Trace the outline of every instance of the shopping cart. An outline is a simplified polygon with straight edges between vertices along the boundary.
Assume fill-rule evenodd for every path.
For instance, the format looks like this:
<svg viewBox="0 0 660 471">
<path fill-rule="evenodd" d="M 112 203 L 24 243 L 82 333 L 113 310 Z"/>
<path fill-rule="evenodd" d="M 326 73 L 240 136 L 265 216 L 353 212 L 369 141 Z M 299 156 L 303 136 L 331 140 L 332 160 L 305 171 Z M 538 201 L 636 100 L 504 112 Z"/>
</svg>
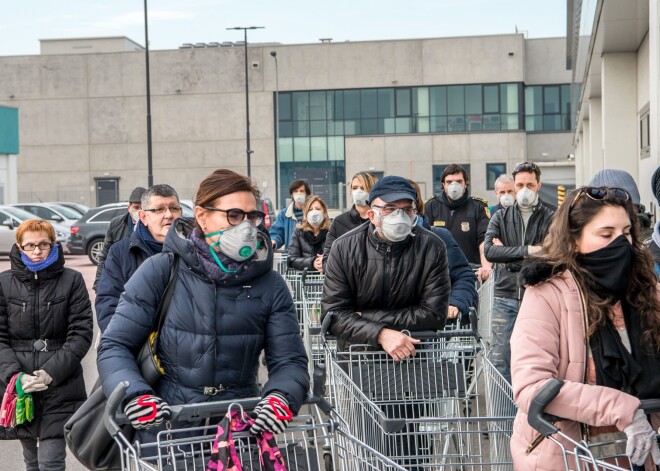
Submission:
<svg viewBox="0 0 660 471">
<path fill-rule="evenodd" d="M 383 351 L 376 351 L 365 345 L 352 345 L 348 351 L 327 351 L 330 397 L 338 412 L 348 423 L 351 431 L 357 438 L 402 466 L 411 469 L 512 470 L 512 464 L 509 447 L 515 408 L 510 390 L 499 374 L 482 353 L 483 349 L 475 330 L 451 330 L 445 332 L 415 333 L 411 336 L 423 340 L 416 347 L 416 356 L 397 363 Z M 497 412 L 506 412 L 506 415 L 493 415 Z"/>
<path fill-rule="evenodd" d="M 563 380 L 557 379 L 551 379 L 542 387 L 531 402 L 528 413 L 528 423 L 541 434 L 532 446 L 537 445 L 544 439 L 549 439 L 559 447 L 563 455 L 565 470 L 570 471 L 574 470 L 605 471 L 632 471 L 633 467 L 625 454 L 625 439 L 596 443 L 589 443 L 583 440 L 577 441 L 561 431 L 561 429 L 553 423 L 563 419 L 544 413 L 545 408 L 558 394 L 563 384 Z M 648 413 L 660 411 L 660 399 L 641 400 L 641 408 Z M 618 448 L 623 450 L 619 453 L 610 451 Z"/>
<path fill-rule="evenodd" d="M 302 286 L 302 300 L 304 320 L 303 324 L 303 336 L 310 366 L 310 374 L 314 365 L 325 362 L 324 354 L 323 343 L 321 336 L 321 301 L 323 289 L 324 277 L 322 274 L 314 274 L 304 273 L 301 280 Z"/>
<path fill-rule="evenodd" d="M 286 274 L 288 267 L 288 252 L 282 251 L 275 251 L 273 255 L 273 269 L 279 273 L 284 277 Z"/>
<path fill-rule="evenodd" d="M 492 332 L 492 310 L 494 298 L 494 280 L 492 275 L 488 280 L 480 283 L 477 289 L 478 297 L 478 319 L 479 333 L 487 349 L 490 349 L 490 345 Z"/>
<path fill-rule="evenodd" d="M 124 382 L 119 384 L 108 400 L 104 417 L 106 427 L 120 448 L 122 471 L 151 471 L 206 470 L 215 436 L 217 426 L 211 424 L 217 421 L 229 411 L 236 410 L 241 411 L 253 409 L 261 398 L 171 406 L 172 414 L 165 430 L 158 433 L 156 441 L 151 443 L 130 442 L 122 432 L 120 425 L 128 423 L 127 418 L 116 411 L 124 399 L 128 383 Z M 367 470 L 406 471 L 398 465 L 359 440 L 349 432 L 346 424 L 327 401 L 323 400 L 317 391 L 306 402 L 309 406 L 323 411 L 328 417 L 327 422 L 320 422 L 315 418 L 318 414 L 297 416 L 284 434 L 277 435 L 278 447 L 289 470 L 321 470 L 332 471 Z M 237 457 L 245 471 L 263 469 L 260 463 L 258 447 L 254 438 L 247 432 L 235 432 L 233 436 Z M 321 383 L 315 381 L 315 391 Z M 172 423 L 176 423 L 178 428 L 173 428 Z M 315 371 L 315 380 L 319 375 Z"/>
<path fill-rule="evenodd" d="M 303 294 L 303 287 L 306 282 L 311 284 L 318 283 L 322 284 L 323 276 L 321 273 L 315 271 L 311 271 L 307 269 L 301 270 L 297 270 L 289 268 L 284 276 L 286 282 L 290 290 L 299 321 L 300 329 L 301 333 L 304 332 L 305 316 L 305 312 Z"/>
</svg>

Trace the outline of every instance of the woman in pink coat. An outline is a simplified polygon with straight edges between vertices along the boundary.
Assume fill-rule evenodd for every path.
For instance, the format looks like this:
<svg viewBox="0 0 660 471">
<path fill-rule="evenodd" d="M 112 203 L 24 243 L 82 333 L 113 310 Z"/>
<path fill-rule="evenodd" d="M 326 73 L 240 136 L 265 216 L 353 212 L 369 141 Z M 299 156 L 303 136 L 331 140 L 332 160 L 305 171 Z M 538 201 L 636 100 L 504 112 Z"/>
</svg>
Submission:
<svg viewBox="0 0 660 471">
<path fill-rule="evenodd" d="M 647 464 L 647 469 L 654 469 L 651 461 L 660 464 L 660 452 L 653 433 L 660 423 L 656 414 L 653 418 L 653 428 L 644 412 L 639 409 L 640 399 L 660 397 L 660 295 L 650 256 L 641 246 L 636 215 L 629 194 L 621 188 L 582 187 L 572 192 L 556 213 L 544 243 L 542 256 L 526 264 L 520 275 L 526 289 L 511 340 L 512 380 L 515 400 L 519 408 L 514 424 L 511 449 L 516 470 L 552 470 L 565 469 L 560 448 L 549 440 L 538 440 L 539 433 L 528 425 L 527 414 L 531 400 L 550 378 L 564 379 L 564 386 L 545 411 L 563 419 L 558 425 L 562 431 L 576 440 L 586 437 L 592 442 L 622 437 L 625 445 L 620 452 L 628 454 L 635 465 Z"/>
</svg>

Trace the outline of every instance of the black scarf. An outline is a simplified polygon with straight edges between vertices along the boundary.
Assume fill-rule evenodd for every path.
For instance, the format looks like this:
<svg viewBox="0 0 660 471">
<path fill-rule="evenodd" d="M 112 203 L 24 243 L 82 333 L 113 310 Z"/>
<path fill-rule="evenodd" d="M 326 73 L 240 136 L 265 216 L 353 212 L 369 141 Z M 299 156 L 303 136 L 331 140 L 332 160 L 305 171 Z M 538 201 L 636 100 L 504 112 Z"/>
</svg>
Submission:
<svg viewBox="0 0 660 471">
<path fill-rule="evenodd" d="M 633 260 L 633 249 L 626 236 L 622 234 L 606 246 L 591 252 L 577 255 L 576 260 L 591 275 L 586 281 L 590 289 L 603 299 L 613 298 L 619 300 L 624 298 L 629 285 L 630 273 Z"/>
<path fill-rule="evenodd" d="M 632 310 L 627 304 L 622 303 L 626 329 L 631 345 L 631 353 L 626 349 L 617 330 L 609 320 L 590 337 L 590 343 L 596 370 L 596 376 L 597 384 L 622 391 L 641 399 L 657 398 L 660 387 L 660 355 L 651 348 L 641 344 L 641 338 L 644 329 L 642 325 L 640 315 Z"/>
<path fill-rule="evenodd" d="M 454 210 L 464 204 L 469 197 L 469 193 L 467 187 L 462 197 L 457 200 L 452 200 L 443 192 L 441 196 L 443 203 L 447 205 L 450 209 Z"/>
<path fill-rule="evenodd" d="M 305 240 L 312 248 L 315 254 L 323 253 L 323 248 L 326 240 L 327 230 L 320 230 L 319 234 L 316 237 L 313 232 L 309 231 L 304 231 L 303 236 Z"/>
</svg>

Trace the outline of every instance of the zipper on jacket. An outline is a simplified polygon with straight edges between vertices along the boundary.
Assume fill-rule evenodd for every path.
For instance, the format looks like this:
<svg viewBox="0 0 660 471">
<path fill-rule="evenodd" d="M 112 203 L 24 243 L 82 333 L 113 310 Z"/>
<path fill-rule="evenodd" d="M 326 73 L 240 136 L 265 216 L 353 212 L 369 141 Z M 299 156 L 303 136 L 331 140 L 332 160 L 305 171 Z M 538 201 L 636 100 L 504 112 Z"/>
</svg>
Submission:
<svg viewBox="0 0 660 471">
<path fill-rule="evenodd" d="M 25 312 L 26 310 L 26 302 L 23 302 L 22 305 L 22 312 Z"/>
<path fill-rule="evenodd" d="M 390 267 L 391 251 L 391 247 L 388 243 L 386 251 L 384 276 L 383 291 L 383 298 L 385 301 L 385 305 L 389 305 L 389 298 L 390 276 Z"/>
</svg>

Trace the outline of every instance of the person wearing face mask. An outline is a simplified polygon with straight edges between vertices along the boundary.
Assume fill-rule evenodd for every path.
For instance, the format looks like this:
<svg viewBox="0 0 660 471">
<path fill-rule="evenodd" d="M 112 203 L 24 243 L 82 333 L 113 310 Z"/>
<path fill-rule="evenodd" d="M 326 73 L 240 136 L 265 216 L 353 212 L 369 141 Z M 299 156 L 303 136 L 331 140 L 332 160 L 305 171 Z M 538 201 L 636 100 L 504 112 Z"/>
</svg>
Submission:
<svg viewBox="0 0 660 471">
<path fill-rule="evenodd" d="M 298 270 L 323 271 L 322 261 L 323 249 L 330 222 L 327 213 L 327 208 L 325 203 L 320 196 L 312 195 L 307 200 L 305 204 L 303 222 L 299 224 L 294 233 L 289 248 L 289 255 L 287 261 L 289 267 Z"/>
<path fill-rule="evenodd" d="M 98 284 L 95 303 L 95 311 L 100 333 L 104 332 L 116 308 L 126 283 L 144 261 L 151 256 L 162 252 L 164 240 L 173 221 L 183 215 L 177 192 L 170 185 L 160 184 L 151 187 L 142 194 L 141 208 L 136 230 L 127 238 L 121 240 L 112 246 L 106 259 L 104 269 Z"/>
<path fill-rule="evenodd" d="M 470 196 L 468 191 L 469 179 L 467 173 L 464 168 L 456 164 L 451 164 L 446 167 L 441 176 L 443 188 L 443 193 L 432 197 L 425 202 L 425 212 L 431 226 L 436 227 L 443 227 L 449 230 L 470 263 L 479 267 L 477 274 L 480 279 L 486 281 L 490 275 L 493 266 L 483 255 L 483 243 L 490 216 L 488 209 L 488 202 L 480 198 Z"/>
<path fill-rule="evenodd" d="M 562 455 L 550 440 L 536 440 L 538 433 L 529 426 L 526 415 L 533 397 L 549 379 L 556 378 L 564 381 L 559 393 L 545 409 L 549 413 L 562 419 L 558 425 L 562 431 L 578 441 L 585 437 L 591 442 L 608 442 L 622 438 L 622 443 L 594 449 L 597 459 L 602 451 L 609 455 L 628 455 L 635 469 L 655 470 L 660 458 L 655 432 L 660 424 L 660 414 L 652 414 L 650 420 L 640 408 L 640 399 L 657 398 L 660 391 L 660 291 L 650 255 L 642 246 L 636 214 L 630 194 L 622 188 L 588 186 L 572 191 L 556 212 L 540 255 L 525 262 L 520 276 L 527 287 L 511 340 L 511 362 L 514 397 L 519 409 L 514 423 L 511 450 L 516 469 L 564 470 Z M 628 469 L 628 463 L 619 462 L 619 466 Z"/>
<path fill-rule="evenodd" d="M 293 201 L 286 209 L 280 211 L 276 220 L 269 230 L 273 248 L 277 249 L 283 246 L 288 251 L 292 236 L 298 224 L 302 222 L 303 218 L 303 208 L 306 200 L 311 193 L 309 185 L 305 180 L 294 180 L 289 187 L 289 192 Z"/>
<path fill-rule="evenodd" d="M 372 187 L 369 198 L 369 223 L 362 225 L 337 239 L 332 246 L 326 267 L 322 301 L 322 316 L 333 315 L 329 331 L 338 337 L 338 347 L 343 351 L 353 344 L 366 344 L 382 349 L 397 361 L 414 355 L 418 340 L 401 332 L 404 328 L 411 331 L 443 329 L 446 320 L 451 285 L 449 276 L 446 247 L 440 238 L 416 224 L 415 191 L 406 179 L 396 176 L 386 176 Z"/>
<path fill-rule="evenodd" d="M 498 203 L 490 208 L 491 219 L 495 213 L 501 209 L 503 209 L 513 205 L 515 201 L 515 187 L 513 177 L 507 174 L 503 174 L 497 178 L 494 185 L 495 189 L 495 193 Z"/>
<path fill-rule="evenodd" d="M 486 258 L 495 265 L 495 275 L 494 298 L 492 310 L 492 343 L 491 360 L 493 364 L 507 380 L 511 382 L 510 363 L 510 339 L 523 294 L 523 290 L 518 281 L 518 276 L 523 260 L 540 252 L 542 242 L 546 235 L 553 215 L 552 211 L 541 203 L 538 194 L 541 184 L 541 169 L 534 163 L 524 162 L 516 165 L 512 174 L 516 191 L 516 201 L 513 205 L 498 211 L 491 220 L 485 237 L 484 250 Z"/>
<path fill-rule="evenodd" d="M 99 256 L 99 261 L 93 285 L 93 288 L 96 292 L 104 266 L 106 258 L 111 246 L 116 242 L 130 236 L 133 232 L 139 219 L 138 213 L 141 208 L 141 198 L 146 189 L 142 187 L 135 187 L 129 196 L 128 209 L 128 214 L 115 217 L 111 221 L 106 232 L 103 248 Z"/>
<path fill-rule="evenodd" d="M 119 303 L 101 339 L 97 357 L 98 370 L 104 393 L 108 396 L 121 381 L 129 381 L 124 411 L 137 432 L 139 441 L 154 442 L 158 432 L 164 429 L 170 405 L 235 399 L 262 396 L 254 412 L 256 416 L 251 432 L 281 433 L 301 406 L 309 387 L 307 358 L 300 334 L 298 319 L 289 289 L 280 274 L 273 270 L 273 251 L 268 234 L 258 229 L 266 214 L 256 209 L 259 192 L 250 179 L 227 169 L 218 169 L 201 182 L 194 199 L 195 227 L 188 231 L 188 221 L 177 219 L 167 233 L 162 252 L 146 259 L 126 284 Z M 159 336 L 159 359 L 166 373 L 153 388 L 141 377 L 134 354 L 147 340 L 158 305 L 167 285 L 175 255 L 179 265 L 171 298 Z M 268 370 L 268 379 L 262 387 L 259 383 L 259 359 L 263 350 Z"/>
<path fill-rule="evenodd" d="M 334 218 L 330 226 L 326 239 L 323 252 L 323 267 L 327 262 L 327 258 L 333 243 L 339 237 L 364 223 L 369 221 L 368 213 L 369 209 L 367 202 L 370 190 L 377 181 L 377 178 L 372 174 L 366 171 L 362 171 L 355 174 L 351 180 L 350 186 L 353 204 L 349 211 L 345 212 Z"/>
</svg>

